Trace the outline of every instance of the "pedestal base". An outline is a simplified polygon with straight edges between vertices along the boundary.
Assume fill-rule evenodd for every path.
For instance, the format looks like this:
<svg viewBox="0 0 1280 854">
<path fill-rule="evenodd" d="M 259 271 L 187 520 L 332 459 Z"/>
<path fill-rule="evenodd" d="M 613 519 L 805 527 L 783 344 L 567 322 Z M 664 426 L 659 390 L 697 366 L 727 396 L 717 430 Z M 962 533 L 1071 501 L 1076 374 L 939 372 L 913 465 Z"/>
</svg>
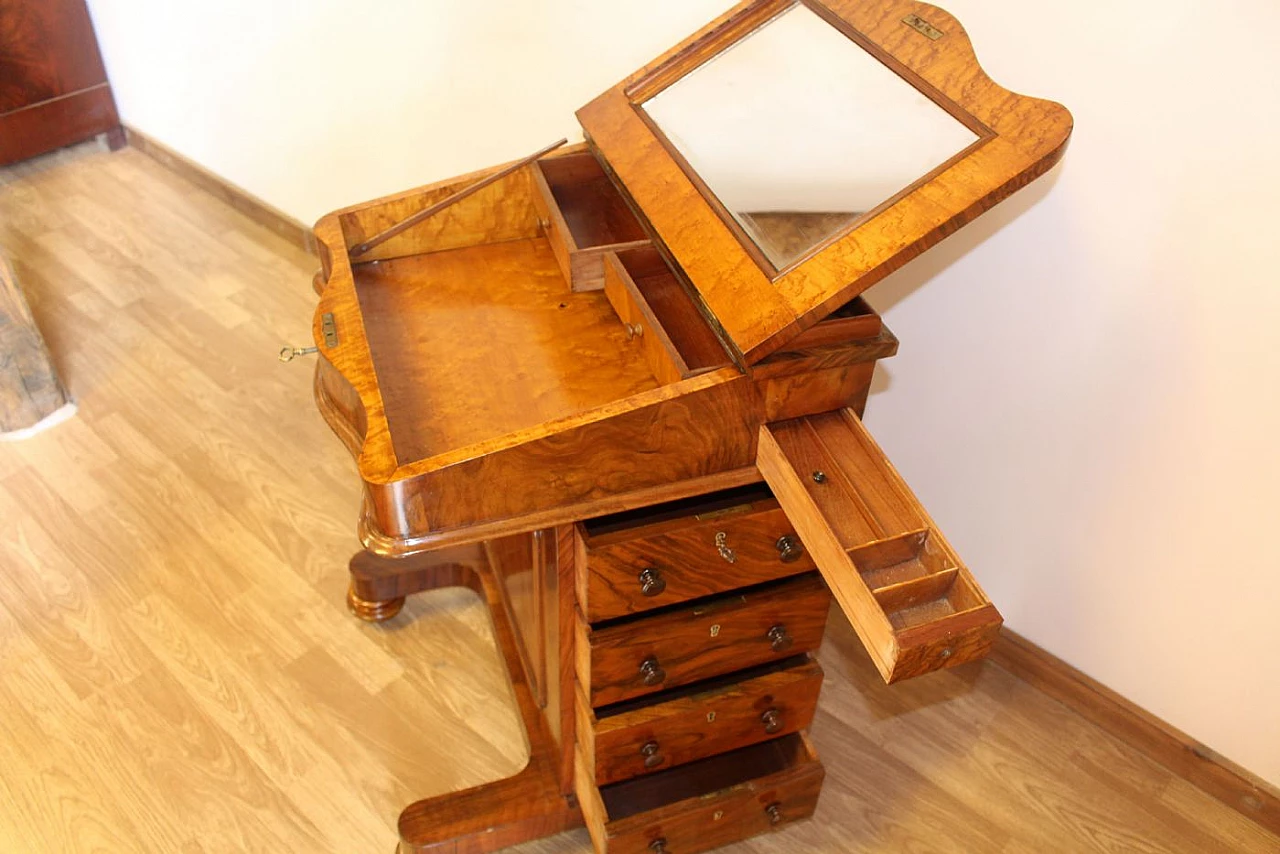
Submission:
<svg viewBox="0 0 1280 854">
<path fill-rule="evenodd" d="M 351 558 L 351 584 L 347 602 L 358 617 L 371 620 L 388 619 L 401 609 L 405 596 L 430 589 L 459 586 L 473 590 L 488 604 L 495 637 L 508 673 L 529 746 L 530 760 L 518 774 L 492 783 L 415 802 L 403 811 L 399 820 L 399 854 L 481 854 L 581 827 L 583 820 L 575 799 L 561 793 L 568 786 L 560 779 L 561 751 L 530 688 L 503 592 L 479 549 L 455 549 L 396 559 L 382 558 L 364 551 Z"/>
</svg>

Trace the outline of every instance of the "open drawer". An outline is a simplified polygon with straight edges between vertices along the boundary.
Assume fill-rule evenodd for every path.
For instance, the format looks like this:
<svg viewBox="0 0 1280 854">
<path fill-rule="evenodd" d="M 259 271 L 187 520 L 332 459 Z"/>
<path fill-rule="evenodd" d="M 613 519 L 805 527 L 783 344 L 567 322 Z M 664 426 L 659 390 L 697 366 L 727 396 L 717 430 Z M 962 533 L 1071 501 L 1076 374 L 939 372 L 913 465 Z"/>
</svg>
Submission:
<svg viewBox="0 0 1280 854">
<path fill-rule="evenodd" d="M 596 787 L 580 753 L 575 787 L 595 849 L 600 854 L 694 854 L 723 846 L 813 815 L 825 772 L 804 733 L 795 733 L 778 739 L 705 759 L 685 766 L 607 786 Z"/>
<path fill-rule="evenodd" d="M 540 159 L 534 164 L 533 173 L 536 189 L 534 200 L 541 223 L 565 278 L 573 291 L 600 290 L 604 283 L 603 255 L 610 251 L 650 245 L 644 229 L 593 155 L 587 150 Z"/>
<path fill-rule="evenodd" d="M 854 413 L 848 409 L 762 425 L 757 464 L 887 683 L 985 657 L 997 636 L 1002 618 Z"/>
</svg>

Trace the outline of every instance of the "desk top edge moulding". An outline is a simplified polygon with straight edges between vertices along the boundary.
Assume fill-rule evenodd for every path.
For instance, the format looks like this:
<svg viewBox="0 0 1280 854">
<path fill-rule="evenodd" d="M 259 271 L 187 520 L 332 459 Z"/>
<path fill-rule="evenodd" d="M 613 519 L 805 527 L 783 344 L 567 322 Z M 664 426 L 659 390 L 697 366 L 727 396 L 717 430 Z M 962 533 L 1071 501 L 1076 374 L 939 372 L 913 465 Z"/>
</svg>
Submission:
<svg viewBox="0 0 1280 854">
<path fill-rule="evenodd" d="M 985 657 L 1001 625 L 1000 614 L 861 422 L 876 364 L 899 344 L 860 293 L 1051 168 L 1063 155 L 1073 124 L 1064 106 L 1011 93 L 986 77 L 959 22 L 939 8 L 907 0 L 754 0 L 741 4 L 579 110 L 585 143 L 550 145 L 522 159 L 347 208 L 318 221 L 315 399 L 321 413 L 355 458 L 364 489 L 348 604 L 361 619 L 393 620 L 409 594 L 444 586 L 469 586 L 487 602 L 529 743 L 530 763 L 515 777 L 410 804 L 400 818 L 401 851 L 485 852 L 586 824 L 597 852 L 702 852 L 812 815 L 822 786 L 823 770 L 807 734 L 823 676 L 814 657 L 833 597 L 888 683 Z"/>
</svg>

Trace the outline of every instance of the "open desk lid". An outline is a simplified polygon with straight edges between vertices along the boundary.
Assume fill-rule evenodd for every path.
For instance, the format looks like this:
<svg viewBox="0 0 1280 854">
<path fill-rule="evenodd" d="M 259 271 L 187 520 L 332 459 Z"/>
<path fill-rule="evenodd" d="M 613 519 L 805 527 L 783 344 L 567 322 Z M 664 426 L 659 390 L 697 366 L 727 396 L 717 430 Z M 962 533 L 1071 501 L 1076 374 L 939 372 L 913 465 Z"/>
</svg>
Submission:
<svg viewBox="0 0 1280 854">
<path fill-rule="evenodd" d="M 748 363 L 759 361 L 912 258 L 1050 168 L 1060 158 L 1072 129 L 1071 115 L 1059 104 L 1015 95 L 992 82 L 978 65 L 968 38 L 954 17 L 935 7 L 907 0 L 753 0 L 742 4 L 577 112 L 587 137 L 699 293 L 709 314 Z"/>
</svg>

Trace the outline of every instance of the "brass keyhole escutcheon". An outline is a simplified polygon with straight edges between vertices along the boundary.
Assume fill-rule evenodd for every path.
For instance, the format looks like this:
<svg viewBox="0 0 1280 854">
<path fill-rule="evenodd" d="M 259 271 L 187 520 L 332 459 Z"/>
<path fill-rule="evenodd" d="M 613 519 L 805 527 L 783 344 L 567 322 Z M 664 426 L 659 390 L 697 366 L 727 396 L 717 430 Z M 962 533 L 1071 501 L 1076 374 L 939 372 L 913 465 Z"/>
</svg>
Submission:
<svg viewBox="0 0 1280 854">
<path fill-rule="evenodd" d="M 649 597 L 654 597 L 663 593 L 666 588 L 666 583 L 660 572 L 657 568 L 652 567 L 642 570 L 639 574 L 638 579 L 640 583 L 642 595 Z"/>
<path fill-rule="evenodd" d="M 775 734 L 783 728 L 783 722 L 780 712 L 775 708 L 771 708 L 762 715 L 761 719 L 764 729 L 767 734 Z"/>
<path fill-rule="evenodd" d="M 794 642 L 784 626 L 780 624 L 770 628 L 766 636 L 770 643 L 772 649 L 776 652 L 783 652 L 790 648 Z"/>
<path fill-rule="evenodd" d="M 776 541 L 775 546 L 779 554 L 780 560 L 785 563 L 790 563 L 799 559 L 803 554 L 803 546 L 795 536 L 789 534 L 781 537 Z"/>
<path fill-rule="evenodd" d="M 647 769 L 653 769 L 662 765 L 665 761 L 665 757 L 662 756 L 658 742 L 654 741 L 650 741 L 643 745 L 640 752 L 643 758 L 644 766 Z"/>
<path fill-rule="evenodd" d="M 715 545 L 721 558 L 730 563 L 736 563 L 736 555 L 733 549 L 727 545 L 727 533 L 718 531 L 715 535 Z"/>
<path fill-rule="evenodd" d="M 655 686 L 665 681 L 666 675 L 665 671 L 660 665 L 656 657 L 650 656 L 641 663 L 639 668 L 644 686 Z"/>
</svg>

